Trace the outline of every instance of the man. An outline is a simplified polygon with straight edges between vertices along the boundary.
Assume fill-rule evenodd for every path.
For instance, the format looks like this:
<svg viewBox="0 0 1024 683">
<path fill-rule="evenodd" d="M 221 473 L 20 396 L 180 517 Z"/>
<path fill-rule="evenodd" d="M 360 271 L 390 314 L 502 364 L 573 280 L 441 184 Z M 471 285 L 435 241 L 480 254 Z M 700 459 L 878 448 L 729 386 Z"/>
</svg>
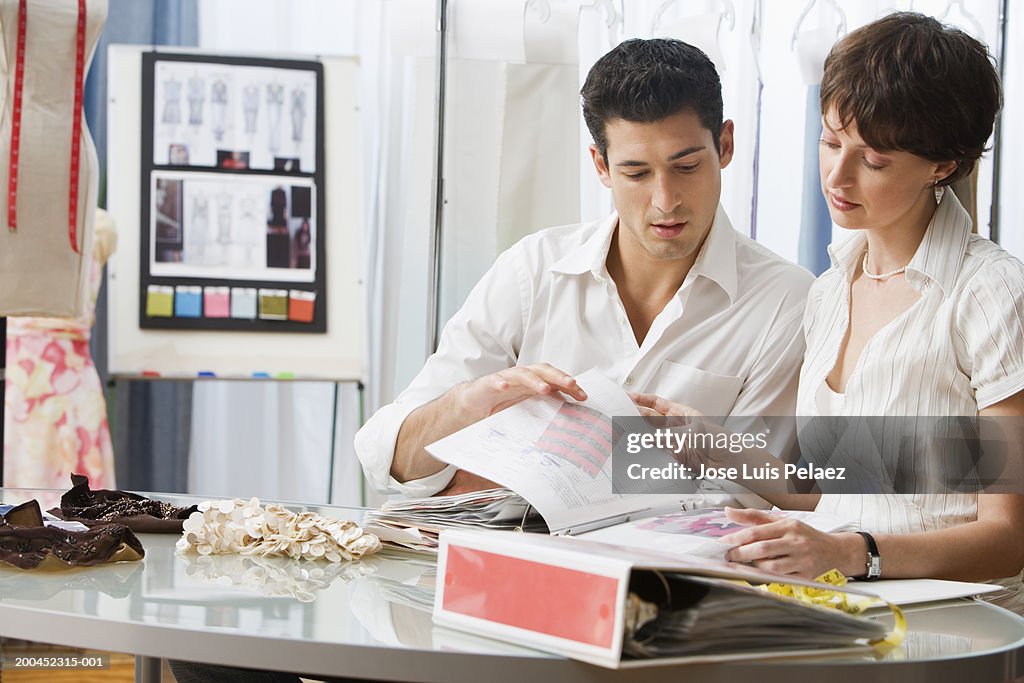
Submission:
<svg viewBox="0 0 1024 683">
<path fill-rule="evenodd" d="M 733 121 L 723 121 L 721 87 L 715 67 L 703 52 L 678 40 L 627 40 L 600 59 L 591 70 L 581 92 L 584 116 L 594 141 L 589 149 L 600 181 L 612 191 L 616 213 L 604 221 L 549 229 L 531 235 L 500 255 L 444 329 L 437 351 L 397 401 L 379 410 L 356 435 L 355 446 L 368 480 L 378 490 L 425 496 L 487 487 L 490 483 L 433 459 L 423 447 L 530 396 L 557 392 L 581 401 L 587 398 L 572 376 L 595 367 L 629 391 L 655 395 L 719 416 L 792 415 L 803 346 L 801 319 L 812 275 L 735 232 L 720 205 L 721 172 L 733 159 Z M 658 404 L 649 396 L 641 401 L 656 409 Z"/>
<path fill-rule="evenodd" d="M 529 236 L 501 255 L 444 328 L 438 350 L 396 401 L 377 412 L 357 434 L 355 446 L 368 480 L 376 489 L 423 496 L 489 487 L 489 482 L 434 460 L 423 447 L 529 396 L 559 392 L 581 401 L 587 398 L 571 375 L 596 367 L 630 391 L 654 394 L 716 416 L 793 415 L 798 374 L 804 348 L 800 322 L 812 275 L 735 232 L 719 205 L 721 174 L 733 155 L 733 122 L 723 120 L 720 82 L 713 65 L 700 50 L 675 40 L 630 40 L 619 45 L 594 65 L 582 90 L 584 116 L 595 143 L 589 147 L 601 182 L 612 190 L 616 213 L 604 221 L 549 229 Z M 295 675 L 230 669 L 174 661 L 170 664 L 179 681 L 237 680 L 296 681 Z M 649 395 L 639 399 L 656 410 L 663 404 Z M 793 435 L 776 433 L 774 444 L 783 443 Z"/>
</svg>

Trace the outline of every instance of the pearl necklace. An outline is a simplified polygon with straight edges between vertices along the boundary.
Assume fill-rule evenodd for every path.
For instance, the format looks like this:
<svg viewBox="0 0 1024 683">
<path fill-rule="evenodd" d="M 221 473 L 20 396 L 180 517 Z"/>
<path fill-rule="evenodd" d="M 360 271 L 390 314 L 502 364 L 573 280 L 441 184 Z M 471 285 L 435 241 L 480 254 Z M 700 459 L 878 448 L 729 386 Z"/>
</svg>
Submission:
<svg viewBox="0 0 1024 683">
<path fill-rule="evenodd" d="M 878 274 L 873 274 L 868 271 L 868 250 L 865 250 L 862 265 L 862 270 L 865 276 L 870 279 L 878 281 L 887 279 L 893 276 L 903 273 L 906 269 L 907 265 L 886 273 Z"/>
</svg>

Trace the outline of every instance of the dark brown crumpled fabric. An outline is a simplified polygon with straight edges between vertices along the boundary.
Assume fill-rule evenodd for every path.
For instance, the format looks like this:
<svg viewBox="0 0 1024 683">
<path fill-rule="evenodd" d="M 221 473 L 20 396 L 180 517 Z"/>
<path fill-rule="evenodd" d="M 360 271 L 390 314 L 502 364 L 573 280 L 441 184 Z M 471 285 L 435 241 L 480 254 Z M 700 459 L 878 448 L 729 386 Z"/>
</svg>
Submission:
<svg viewBox="0 0 1024 683">
<path fill-rule="evenodd" d="M 193 512 L 197 510 L 196 506 L 181 508 L 132 493 L 118 490 L 90 490 L 87 476 L 72 473 L 72 488 L 61 497 L 60 507 L 48 511 L 53 515 L 69 521 L 75 521 L 91 526 L 101 523 L 115 522 L 126 526 L 137 533 L 182 533 L 184 520 Z"/>
<path fill-rule="evenodd" d="M 22 569 L 64 569 L 77 566 L 90 566 L 111 562 L 140 560 L 144 555 L 143 546 L 131 530 L 120 524 L 99 524 L 85 531 L 68 531 L 43 525 L 43 518 L 37 501 L 32 500 L 15 507 L 0 517 L 0 562 Z"/>
</svg>

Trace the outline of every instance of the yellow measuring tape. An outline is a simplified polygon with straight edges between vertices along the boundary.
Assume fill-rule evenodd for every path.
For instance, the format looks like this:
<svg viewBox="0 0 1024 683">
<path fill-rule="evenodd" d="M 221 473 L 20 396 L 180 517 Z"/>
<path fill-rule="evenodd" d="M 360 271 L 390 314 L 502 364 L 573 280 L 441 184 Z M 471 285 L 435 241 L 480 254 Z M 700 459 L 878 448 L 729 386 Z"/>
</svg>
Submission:
<svg viewBox="0 0 1024 683">
<path fill-rule="evenodd" d="M 888 606 L 894 617 L 894 627 L 885 637 L 869 642 L 879 653 L 883 653 L 900 644 L 906 635 L 906 619 L 901 609 L 897 606 L 875 597 L 850 594 L 844 591 L 780 583 L 771 583 L 760 586 L 763 590 L 803 602 L 837 609 L 852 615 L 857 615 L 870 607 L 882 604 Z M 847 578 L 835 568 L 815 578 L 816 582 L 838 587 L 845 586 L 848 582 Z"/>
</svg>

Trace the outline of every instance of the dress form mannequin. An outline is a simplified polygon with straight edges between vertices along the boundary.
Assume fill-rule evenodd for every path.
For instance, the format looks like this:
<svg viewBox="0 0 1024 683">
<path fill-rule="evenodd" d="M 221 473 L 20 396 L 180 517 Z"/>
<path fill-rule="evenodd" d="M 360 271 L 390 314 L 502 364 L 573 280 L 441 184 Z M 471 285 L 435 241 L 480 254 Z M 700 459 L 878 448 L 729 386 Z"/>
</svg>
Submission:
<svg viewBox="0 0 1024 683">
<path fill-rule="evenodd" d="M 103 210 L 96 210 L 95 237 L 88 270 L 88 304 L 83 316 L 76 318 L 8 318 L 6 407 L 4 411 L 5 427 L 4 484 L 13 487 L 66 489 L 71 472 L 87 475 L 93 488 L 115 488 L 114 456 L 108 426 L 103 388 L 89 352 L 89 340 L 94 321 L 94 307 L 101 281 L 103 265 L 116 246 L 116 234 L 113 222 Z"/>
<path fill-rule="evenodd" d="M 85 24 L 81 43 L 82 83 L 107 14 L 107 0 L 88 0 L 81 5 L 77 0 L 28 0 L 25 11 L 21 112 L 15 112 L 16 66 L 18 62 L 19 0 L 0 0 L 0 28 L 4 41 L 4 53 L 0 68 L 0 81 L 5 86 L 0 121 L 0 218 L 6 225 L 0 228 L 0 315 L 45 315 L 73 317 L 83 314 L 88 301 L 89 253 L 92 246 L 92 223 L 97 194 L 98 164 L 95 148 L 82 115 L 78 140 L 77 184 L 72 182 L 71 166 L 75 112 L 76 70 L 79 60 L 79 13 L 81 7 Z M 12 160 L 16 162 L 15 225 L 11 226 L 10 200 Z M 20 122 L 19 143 L 12 158 L 12 135 L 15 120 Z M 75 207 L 69 207 L 74 188 Z"/>
</svg>

